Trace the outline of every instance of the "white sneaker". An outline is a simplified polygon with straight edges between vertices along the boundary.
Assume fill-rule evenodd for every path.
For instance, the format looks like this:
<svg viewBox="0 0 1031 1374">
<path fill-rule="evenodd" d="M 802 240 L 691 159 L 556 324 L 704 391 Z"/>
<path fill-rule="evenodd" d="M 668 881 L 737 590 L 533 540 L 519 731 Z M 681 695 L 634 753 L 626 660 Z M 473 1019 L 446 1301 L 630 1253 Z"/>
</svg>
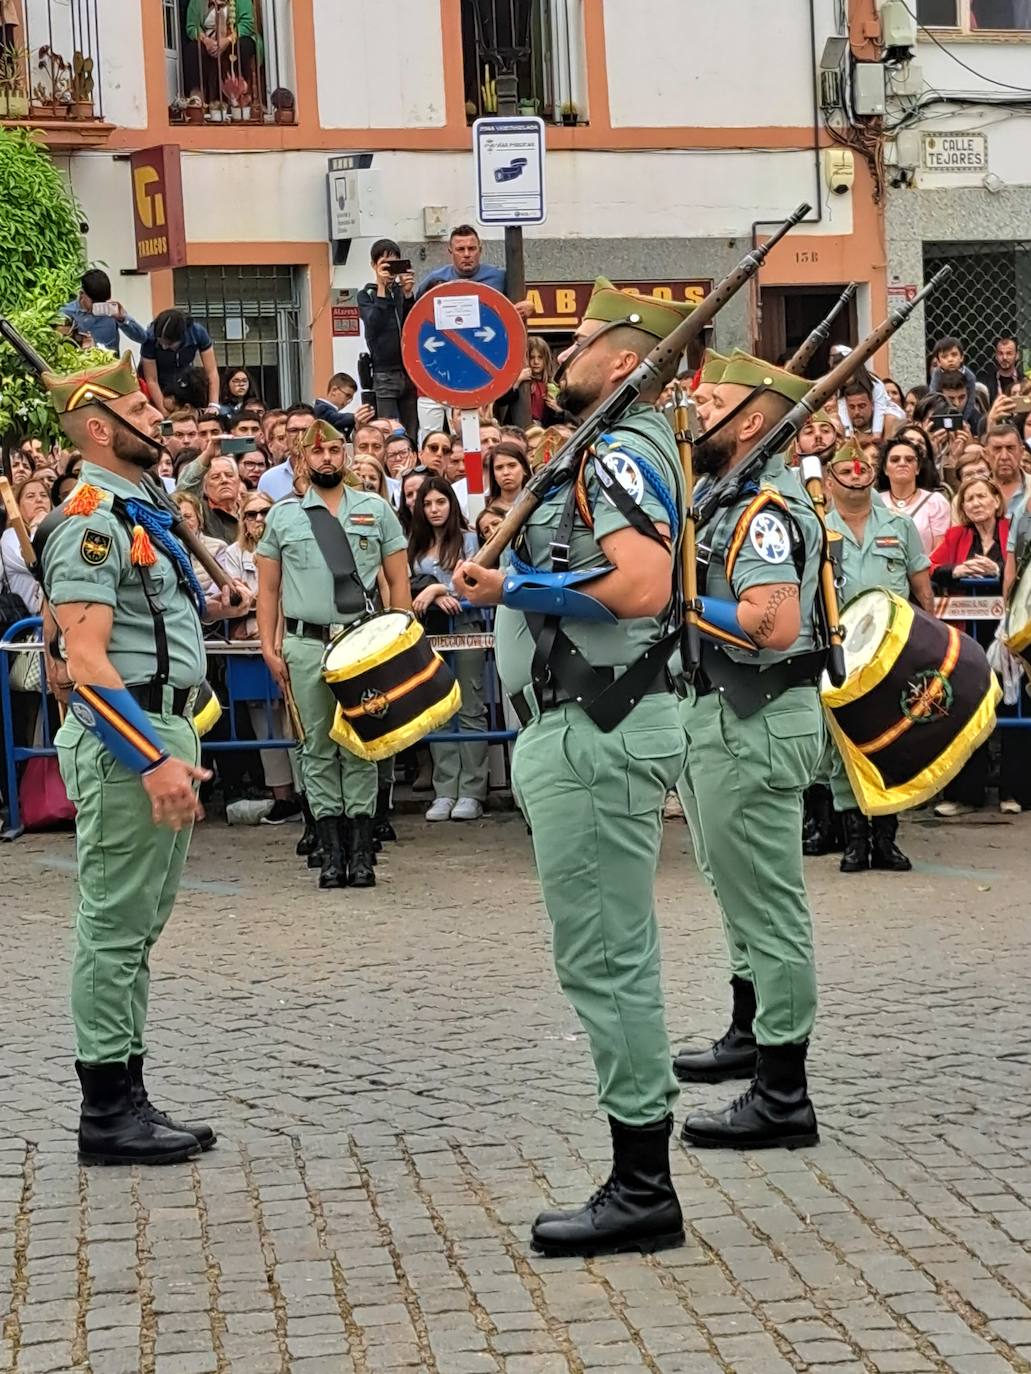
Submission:
<svg viewBox="0 0 1031 1374">
<path fill-rule="evenodd" d="M 939 817 L 955 817 L 973 812 L 975 808 L 969 804 L 949 800 L 945 800 L 935 805 L 934 814 Z"/>
<path fill-rule="evenodd" d="M 457 821 L 474 821 L 480 819 L 484 814 L 484 809 L 482 804 L 479 800 L 467 797 L 462 797 L 454 804 L 450 814 L 451 819 Z"/>
<path fill-rule="evenodd" d="M 450 820 L 456 803 L 453 798 L 437 797 L 425 813 L 425 820 L 431 822 Z"/>
<path fill-rule="evenodd" d="M 1022 805 L 1013 798 L 1008 798 L 1000 801 L 999 809 L 1001 813 L 1014 815 L 1022 813 Z"/>
</svg>

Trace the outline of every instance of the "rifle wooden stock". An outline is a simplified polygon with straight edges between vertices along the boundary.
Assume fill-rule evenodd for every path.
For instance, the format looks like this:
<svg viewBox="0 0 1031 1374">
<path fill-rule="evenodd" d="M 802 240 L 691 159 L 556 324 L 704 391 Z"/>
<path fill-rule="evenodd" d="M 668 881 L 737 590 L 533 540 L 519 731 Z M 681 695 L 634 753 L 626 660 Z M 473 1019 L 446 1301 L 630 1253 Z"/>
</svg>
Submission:
<svg viewBox="0 0 1031 1374">
<path fill-rule="evenodd" d="M 803 203 L 764 244 L 751 251 L 733 271 L 719 283 L 685 319 L 640 362 L 632 374 L 573 433 L 550 462 L 533 474 L 491 539 L 468 561 L 477 566 L 492 568 L 547 493 L 570 479 L 581 454 L 622 417 L 633 404 L 654 402 L 668 382 L 682 354 L 702 333 L 721 308 L 754 276 L 772 249 L 812 208 Z"/>
<path fill-rule="evenodd" d="M 833 322 L 854 296 L 857 288 L 853 281 L 845 289 L 826 317 L 817 325 L 786 365 L 786 370 L 797 375 L 803 375 L 806 368 L 822 344 L 828 340 Z"/>
<path fill-rule="evenodd" d="M 802 458 L 802 474 L 805 486 L 820 522 L 822 531 L 822 542 L 820 576 L 820 589 L 823 617 L 829 649 L 827 667 L 828 676 L 834 686 L 839 687 L 845 682 L 846 672 L 843 645 L 843 631 L 841 625 L 833 563 L 829 553 L 829 537 L 826 524 L 827 508 L 820 461 L 813 454 Z"/>
</svg>

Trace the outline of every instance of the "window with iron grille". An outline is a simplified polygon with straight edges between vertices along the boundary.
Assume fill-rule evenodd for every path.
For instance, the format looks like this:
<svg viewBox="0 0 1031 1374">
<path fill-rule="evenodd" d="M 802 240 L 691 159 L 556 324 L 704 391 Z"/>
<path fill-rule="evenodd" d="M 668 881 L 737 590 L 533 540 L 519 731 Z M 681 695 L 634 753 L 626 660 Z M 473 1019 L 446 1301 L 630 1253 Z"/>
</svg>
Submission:
<svg viewBox="0 0 1031 1374">
<path fill-rule="evenodd" d="M 968 364 L 977 374 L 992 361 L 994 340 L 1002 333 L 1013 333 L 1019 341 L 1025 368 L 1031 360 L 1031 241 L 1009 241 L 1001 242 L 928 242 L 924 244 L 924 276 L 926 281 L 944 265 L 952 266 L 952 273 L 928 300 L 925 309 L 927 351 L 929 355 L 937 339 L 955 334 L 963 344 Z"/>
<path fill-rule="evenodd" d="M 272 122 L 276 117 L 272 93 L 292 84 L 289 59 L 291 0 L 252 0 L 253 34 L 244 31 L 231 2 L 213 9 L 215 27 L 209 37 L 230 36 L 231 40 L 216 63 L 205 53 L 201 40 L 189 38 L 187 31 L 189 0 L 162 0 L 165 40 L 166 77 L 169 101 L 181 104 L 188 98 L 201 105 L 203 123 L 240 122 Z M 187 117 L 185 110 L 177 109 L 172 120 L 180 122 Z"/>
<path fill-rule="evenodd" d="M 1031 3 L 1027 0 L 917 0 L 916 11 L 918 22 L 929 28 L 947 28 L 975 34 L 986 30 L 995 33 L 1002 31 L 1023 32 L 1031 31 Z"/>
<path fill-rule="evenodd" d="M 220 369 L 244 366 L 252 375 L 262 397 L 268 406 L 290 406 L 310 394 L 310 334 L 302 321 L 307 315 L 301 304 L 304 297 L 304 269 L 281 265 L 249 265 L 245 266 L 194 267 L 174 270 L 175 305 L 209 330 Z"/>
<path fill-rule="evenodd" d="M 461 9 L 466 112 L 469 123 L 480 116 L 498 114 L 496 79 L 500 73 L 515 72 L 518 85 L 519 113 L 540 116 L 555 123 L 583 123 L 587 121 L 583 25 L 583 0 L 462 0 Z"/>
</svg>

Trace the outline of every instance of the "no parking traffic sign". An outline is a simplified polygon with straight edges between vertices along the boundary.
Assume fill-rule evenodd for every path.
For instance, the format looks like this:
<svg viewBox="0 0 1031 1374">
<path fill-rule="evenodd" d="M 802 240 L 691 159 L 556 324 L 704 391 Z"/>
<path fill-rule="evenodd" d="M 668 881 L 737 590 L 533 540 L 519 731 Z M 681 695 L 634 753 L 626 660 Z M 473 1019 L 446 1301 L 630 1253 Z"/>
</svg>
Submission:
<svg viewBox="0 0 1031 1374">
<path fill-rule="evenodd" d="M 418 299 L 405 321 L 402 336 L 402 354 L 405 367 L 419 391 L 434 400 L 468 410 L 494 401 L 513 388 L 524 366 L 526 338 L 524 323 L 511 301 L 493 289 L 475 281 L 459 280 L 439 285 Z"/>
</svg>

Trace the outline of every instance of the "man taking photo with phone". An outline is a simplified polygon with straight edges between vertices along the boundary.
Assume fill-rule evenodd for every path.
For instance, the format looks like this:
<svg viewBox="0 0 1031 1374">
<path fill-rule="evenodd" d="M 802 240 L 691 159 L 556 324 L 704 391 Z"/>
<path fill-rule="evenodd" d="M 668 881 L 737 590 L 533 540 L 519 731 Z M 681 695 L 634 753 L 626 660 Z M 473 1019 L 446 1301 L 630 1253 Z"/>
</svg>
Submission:
<svg viewBox="0 0 1031 1374">
<path fill-rule="evenodd" d="M 410 261 L 402 259 L 399 246 L 390 239 L 380 239 L 373 244 L 370 256 L 375 279 L 359 292 L 357 298 L 368 350 L 371 357 L 377 416 L 399 421 L 409 435 L 416 436 L 418 426 L 416 389 L 404 369 L 401 354 L 401 330 L 415 300 L 415 282 Z"/>
<path fill-rule="evenodd" d="M 146 328 L 128 315 L 121 303 L 111 299 L 112 289 L 108 274 L 100 269 L 89 269 L 80 279 L 80 291 L 77 298 L 61 307 L 61 313 L 71 320 L 76 331 L 85 336 L 90 336 L 93 345 L 118 354 L 120 346 L 120 333 L 124 333 L 128 339 L 140 345 L 146 337 Z"/>
</svg>

